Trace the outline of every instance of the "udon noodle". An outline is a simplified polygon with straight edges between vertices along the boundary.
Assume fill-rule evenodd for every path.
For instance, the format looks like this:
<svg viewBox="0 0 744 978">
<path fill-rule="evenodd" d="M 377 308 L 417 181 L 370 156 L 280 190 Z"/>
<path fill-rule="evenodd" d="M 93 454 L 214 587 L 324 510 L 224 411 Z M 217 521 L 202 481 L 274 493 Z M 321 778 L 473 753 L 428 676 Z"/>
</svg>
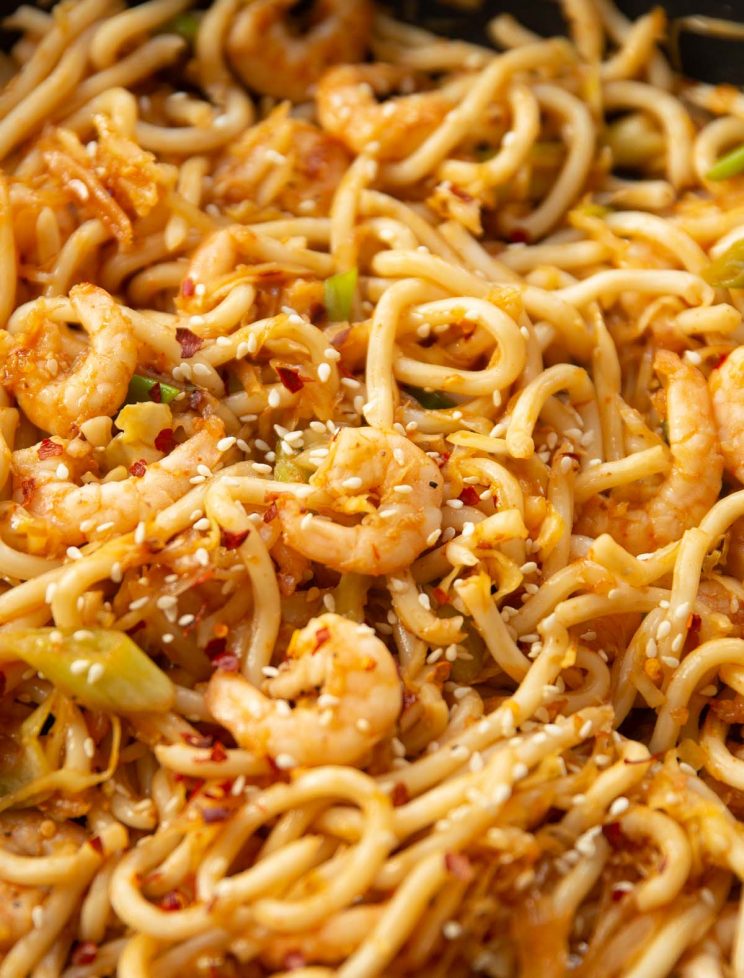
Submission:
<svg viewBox="0 0 744 978">
<path fill-rule="evenodd" d="M 631 23 L 605 0 L 564 0 L 567 37 L 542 38 L 502 15 L 481 47 L 402 24 L 364 0 L 219 0 L 196 12 L 188 0 L 150 0 L 128 10 L 119 0 L 70 0 L 49 12 L 23 5 L 5 22 L 14 44 L 0 62 L 0 719 L 0 978 L 202 978 L 435 976 L 510 978 L 744 978 L 744 744 L 744 147 L 744 98 L 736 89 L 688 82 L 672 73 L 660 47 L 667 27 L 658 9 Z"/>
</svg>

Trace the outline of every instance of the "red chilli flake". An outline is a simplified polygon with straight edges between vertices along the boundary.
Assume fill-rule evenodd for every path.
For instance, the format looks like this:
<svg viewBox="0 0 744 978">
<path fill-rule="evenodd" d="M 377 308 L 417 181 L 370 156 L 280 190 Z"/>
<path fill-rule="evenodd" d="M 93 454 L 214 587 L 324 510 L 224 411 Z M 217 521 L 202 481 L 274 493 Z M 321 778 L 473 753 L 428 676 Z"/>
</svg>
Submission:
<svg viewBox="0 0 744 978">
<path fill-rule="evenodd" d="M 177 328 L 176 333 L 176 338 L 181 347 L 182 357 L 187 359 L 193 356 L 203 345 L 203 339 L 186 328 Z"/>
<path fill-rule="evenodd" d="M 155 448 L 165 454 L 169 454 L 175 447 L 175 438 L 173 429 L 167 428 L 160 431 L 155 438 L 154 443 Z"/>
<path fill-rule="evenodd" d="M 602 828 L 602 833 L 612 848 L 617 849 L 623 845 L 624 838 L 621 826 L 619 822 L 606 823 Z"/>
<path fill-rule="evenodd" d="M 301 390 L 304 386 L 304 381 L 299 372 L 287 367 L 276 367 L 277 374 L 283 386 L 291 392 L 295 393 Z"/>
<path fill-rule="evenodd" d="M 214 762 L 223 762 L 227 760 L 228 756 L 226 749 L 220 741 L 216 741 L 211 749 L 210 760 Z"/>
<path fill-rule="evenodd" d="M 398 807 L 407 803 L 410 799 L 410 794 L 406 785 L 401 782 L 397 782 L 394 786 L 390 795 L 393 806 Z"/>
<path fill-rule="evenodd" d="M 517 227 L 518 228 L 513 229 L 509 236 L 509 241 L 512 243 L 529 243 L 529 236 L 526 229 Z"/>
<path fill-rule="evenodd" d="M 244 542 L 248 535 L 248 530 L 239 533 L 235 533 L 228 531 L 223 531 L 221 541 L 223 547 L 227 550 L 235 550 Z"/>
<path fill-rule="evenodd" d="M 103 854 L 104 849 L 102 840 L 98 835 L 91 837 L 88 841 L 90 846 L 99 854 Z"/>
<path fill-rule="evenodd" d="M 730 354 L 728 352 L 723 354 L 718 358 L 716 360 L 713 364 L 713 369 L 717 369 L 721 367 L 724 362 L 725 362 Z"/>
<path fill-rule="evenodd" d="M 275 502 L 272 502 L 269 506 L 265 512 L 263 516 L 263 521 L 268 524 L 278 517 L 278 508 Z"/>
<path fill-rule="evenodd" d="M 212 664 L 214 668 L 224 672 L 238 672 L 239 668 L 239 659 L 233 652 L 225 652 L 215 656 L 212 660 Z"/>
<path fill-rule="evenodd" d="M 459 496 L 459 498 L 465 505 L 476 506 L 480 500 L 477 492 L 473 486 L 469 485 L 464 487 Z"/>
<path fill-rule="evenodd" d="M 78 943 L 71 955 L 71 959 L 73 964 L 77 966 L 89 965 L 95 961 L 98 953 L 98 948 L 96 944 L 89 941 Z"/>
<path fill-rule="evenodd" d="M 305 967 L 306 963 L 306 960 L 303 954 L 299 951 L 289 951 L 284 958 L 284 966 L 285 970 L 290 971 L 298 970 Z"/>
<path fill-rule="evenodd" d="M 436 601 L 441 605 L 449 603 L 449 598 L 448 594 L 445 590 L 440 587 L 433 588 L 433 595 Z"/>
<path fill-rule="evenodd" d="M 165 894 L 158 903 L 159 908 L 167 912 L 173 912 L 181 910 L 185 904 L 185 901 L 182 896 L 176 891 L 172 891 Z"/>
<path fill-rule="evenodd" d="M 183 281 L 181 285 L 181 296 L 188 298 L 194 296 L 195 292 L 195 283 L 190 277 L 186 277 Z"/>
<path fill-rule="evenodd" d="M 63 454 L 63 446 L 45 437 L 40 443 L 37 452 L 40 460 L 44 460 L 48 458 L 58 456 Z"/>
<path fill-rule="evenodd" d="M 473 879 L 475 874 L 474 869 L 469 859 L 465 854 L 456 852 L 447 852 L 444 857 L 446 870 L 458 879 L 464 882 L 469 882 Z"/>
<path fill-rule="evenodd" d="M 318 650 L 323 644 L 329 640 L 330 636 L 330 629 L 326 627 L 322 627 L 315 632 L 315 645 L 314 652 Z"/>
<path fill-rule="evenodd" d="M 162 391 L 161 386 L 159 382 L 156 382 L 150 389 L 148 394 L 149 400 L 155 403 L 162 403 Z"/>
<path fill-rule="evenodd" d="M 132 476 L 139 477 L 144 476 L 148 465 L 144 459 L 140 459 L 132 463 L 128 470 Z"/>
</svg>

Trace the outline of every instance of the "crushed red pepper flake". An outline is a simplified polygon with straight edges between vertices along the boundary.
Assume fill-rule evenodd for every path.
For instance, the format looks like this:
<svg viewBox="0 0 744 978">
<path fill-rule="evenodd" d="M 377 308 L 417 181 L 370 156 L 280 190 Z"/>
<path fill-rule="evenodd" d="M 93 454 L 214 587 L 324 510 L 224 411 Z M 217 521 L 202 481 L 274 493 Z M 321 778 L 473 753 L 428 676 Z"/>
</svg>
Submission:
<svg viewBox="0 0 744 978">
<path fill-rule="evenodd" d="M 266 510 L 263 515 L 263 521 L 266 523 L 270 523 L 277 518 L 278 514 L 278 508 L 275 502 L 272 502 Z"/>
<path fill-rule="evenodd" d="M 176 338 L 181 347 L 182 357 L 186 359 L 191 358 L 203 345 L 203 339 L 187 328 L 180 327 L 176 329 Z"/>
<path fill-rule="evenodd" d="M 88 841 L 90 845 L 98 854 L 102 854 L 104 850 L 103 843 L 100 837 L 98 835 L 91 837 Z"/>
<path fill-rule="evenodd" d="M 71 959 L 73 965 L 78 966 L 82 966 L 90 964 L 94 962 L 98 954 L 98 946 L 94 943 L 90 941 L 85 941 L 77 944 L 72 952 Z"/>
<path fill-rule="evenodd" d="M 235 550 L 244 542 L 247 537 L 249 532 L 248 530 L 238 533 L 234 533 L 229 531 L 223 530 L 221 539 L 222 545 L 226 550 Z"/>
<path fill-rule="evenodd" d="M 186 277 L 183 281 L 181 285 L 181 295 L 187 298 L 193 297 L 195 293 L 195 283 L 190 277 Z"/>
<path fill-rule="evenodd" d="M 224 672 L 238 672 L 240 663 L 236 654 L 227 651 L 215 656 L 212 660 L 212 664 L 214 668 Z"/>
<path fill-rule="evenodd" d="M 410 799 L 410 793 L 404 782 L 396 782 L 390 795 L 393 806 L 398 807 L 407 803 Z"/>
<path fill-rule="evenodd" d="M 447 871 L 458 879 L 464 882 L 469 882 L 474 878 L 475 872 L 471 862 L 465 854 L 457 852 L 449 852 L 445 854 L 444 860 Z"/>
<path fill-rule="evenodd" d="M 296 393 L 304 387 L 304 380 L 298 371 L 288 367 L 283 367 L 277 366 L 276 371 L 279 378 L 284 387 L 293 393 Z"/>
<path fill-rule="evenodd" d="M 476 506 L 480 500 L 477 492 L 473 486 L 469 485 L 463 488 L 458 498 L 466 505 L 472 506 Z"/>
<path fill-rule="evenodd" d="M 135 477 L 140 477 L 144 476 L 147 468 L 147 464 L 145 459 L 139 459 L 132 463 L 129 468 L 130 474 Z"/>
<path fill-rule="evenodd" d="M 39 445 L 37 452 L 40 460 L 44 460 L 48 458 L 62 455 L 64 450 L 62 445 L 59 444 L 48 438 L 44 438 Z"/>
<path fill-rule="evenodd" d="M 315 643 L 314 652 L 318 650 L 326 642 L 330 639 L 330 629 L 324 626 L 318 629 L 315 633 Z"/>
<path fill-rule="evenodd" d="M 169 454 L 175 446 L 175 438 L 173 429 L 169 428 L 164 428 L 156 436 L 154 442 L 155 448 L 165 454 Z"/>
</svg>

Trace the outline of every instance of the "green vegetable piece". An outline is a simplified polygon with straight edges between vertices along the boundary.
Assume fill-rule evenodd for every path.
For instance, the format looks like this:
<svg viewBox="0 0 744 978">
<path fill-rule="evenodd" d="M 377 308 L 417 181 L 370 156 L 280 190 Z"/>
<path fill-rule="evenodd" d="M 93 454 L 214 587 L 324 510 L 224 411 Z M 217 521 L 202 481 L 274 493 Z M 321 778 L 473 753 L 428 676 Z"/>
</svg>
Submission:
<svg viewBox="0 0 744 978">
<path fill-rule="evenodd" d="M 417 400 L 422 407 L 429 410 L 439 410 L 451 408 L 457 403 L 439 391 L 429 391 L 413 386 L 407 386 L 403 388 L 408 394 Z"/>
<path fill-rule="evenodd" d="M 127 398 L 130 403 L 153 401 L 167 404 L 171 402 L 182 392 L 179 388 L 154 378 L 135 374 L 130 381 Z M 153 390 L 159 387 L 159 392 Z"/>
<path fill-rule="evenodd" d="M 734 288 L 744 288 L 744 240 L 740 240 L 733 243 L 729 248 L 702 271 L 703 278 L 711 285 L 715 287 Z"/>
<path fill-rule="evenodd" d="M 350 320 L 358 279 L 357 269 L 352 269 L 346 272 L 340 273 L 325 280 L 324 287 L 324 303 L 330 320 L 334 322 L 344 322 Z"/>
<path fill-rule="evenodd" d="M 707 179 L 714 181 L 720 181 L 730 179 L 744 172 L 744 145 L 741 145 L 723 156 L 713 165 L 706 175 Z"/>
<path fill-rule="evenodd" d="M 200 19 L 197 13 L 193 11 L 188 11 L 176 15 L 163 26 L 162 33 L 173 33 L 178 35 L 188 42 L 191 47 L 194 47 L 200 23 Z"/>
<path fill-rule="evenodd" d="M 175 692 L 171 681 L 160 669 L 125 633 L 112 630 L 64 630 L 48 628 L 37 628 L 5 633 L 0 636 L 0 661 L 22 660 L 44 675 L 59 689 L 90 709 L 114 713 L 164 712 L 173 706 Z"/>
</svg>

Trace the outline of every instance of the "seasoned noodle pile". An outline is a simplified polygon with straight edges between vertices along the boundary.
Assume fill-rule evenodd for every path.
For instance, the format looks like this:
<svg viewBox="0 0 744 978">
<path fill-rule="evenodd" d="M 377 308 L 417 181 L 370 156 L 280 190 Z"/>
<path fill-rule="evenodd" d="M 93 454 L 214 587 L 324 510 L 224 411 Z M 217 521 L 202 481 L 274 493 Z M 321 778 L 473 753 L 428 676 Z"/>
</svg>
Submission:
<svg viewBox="0 0 744 978">
<path fill-rule="evenodd" d="M 429 976 L 443 978 L 744 978 L 744 743 L 744 148 L 744 96 L 676 78 L 658 48 L 667 28 L 658 10 L 630 24 L 605 0 L 564 0 L 568 38 L 539 38 L 504 16 L 489 26 L 495 48 L 446 39 L 396 22 L 364 1 L 219 0 L 196 12 L 186 0 L 150 0 L 127 11 L 118 0 L 70 0 L 49 13 L 23 6 L 5 22 L 17 40 L 0 63 L 0 488 L 0 978 L 205 978 Z"/>
</svg>

